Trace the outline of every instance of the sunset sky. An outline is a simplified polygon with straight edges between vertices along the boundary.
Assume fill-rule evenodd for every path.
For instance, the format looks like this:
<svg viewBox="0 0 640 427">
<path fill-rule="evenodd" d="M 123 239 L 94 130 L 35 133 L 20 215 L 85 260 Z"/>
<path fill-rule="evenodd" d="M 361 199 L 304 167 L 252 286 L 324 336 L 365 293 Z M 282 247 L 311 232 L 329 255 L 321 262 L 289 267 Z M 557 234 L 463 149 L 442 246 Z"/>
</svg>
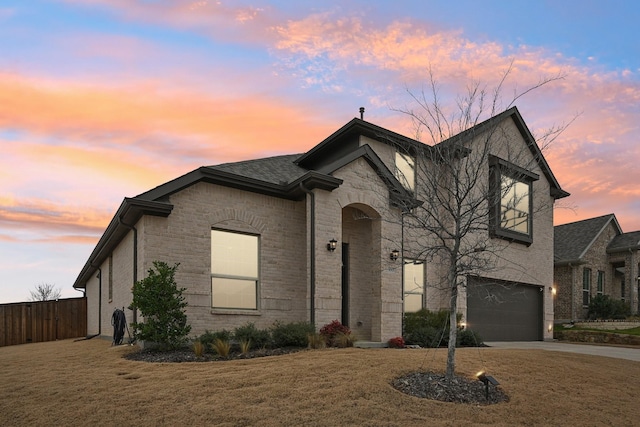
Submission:
<svg viewBox="0 0 640 427">
<path fill-rule="evenodd" d="M 506 109 L 514 94 L 550 76 L 564 77 L 517 100 L 516 104 L 534 135 L 573 121 L 568 128 L 544 153 L 562 188 L 572 194 L 555 213 L 556 225 L 615 212 L 624 231 L 640 230 L 640 5 L 636 0 L 499 1 L 495 0 L 335 1 L 3 0 L 0 4 L 0 303 L 26 301 L 37 284 L 48 283 L 61 288 L 63 297 L 82 296 L 71 285 L 123 198 L 134 196 L 201 166 L 308 150 L 366 108 L 365 120 L 409 136 L 415 136 L 410 120 L 396 110 L 414 107 L 408 92 L 417 94 L 426 86 L 429 67 L 440 85 L 441 100 L 451 106 L 473 81 L 493 88 L 510 63 L 514 64 L 500 98 Z"/>
</svg>

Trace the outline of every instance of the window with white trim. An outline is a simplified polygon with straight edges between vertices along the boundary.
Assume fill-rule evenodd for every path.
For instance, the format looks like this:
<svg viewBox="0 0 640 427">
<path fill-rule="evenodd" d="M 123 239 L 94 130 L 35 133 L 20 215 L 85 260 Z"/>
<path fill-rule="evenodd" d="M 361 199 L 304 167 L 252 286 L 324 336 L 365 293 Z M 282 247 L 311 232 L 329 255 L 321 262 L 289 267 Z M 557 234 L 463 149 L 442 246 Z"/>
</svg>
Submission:
<svg viewBox="0 0 640 427">
<path fill-rule="evenodd" d="M 404 312 L 407 313 L 416 312 L 424 307 L 424 262 L 417 260 L 405 260 L 404 269 L 404 281 L 403 285 L 404 301 Z"/>
<path fill-rule="evenodd" d="M 259 236 L 213 229 L 211 233 L 211 303 L 213 308 L 232 309 L 257 310 L 258 306 L 259 264 Z"/>
</svg>

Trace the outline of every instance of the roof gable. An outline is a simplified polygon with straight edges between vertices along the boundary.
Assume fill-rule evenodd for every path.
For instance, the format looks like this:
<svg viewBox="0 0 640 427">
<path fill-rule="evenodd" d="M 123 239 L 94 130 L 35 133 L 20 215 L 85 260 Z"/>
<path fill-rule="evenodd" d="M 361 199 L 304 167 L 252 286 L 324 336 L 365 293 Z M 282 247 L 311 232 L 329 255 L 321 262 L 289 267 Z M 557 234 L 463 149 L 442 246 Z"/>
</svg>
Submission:
<svg viewBox="0 0 640 427">
<path fill-rule="evenodd" d="M 554 263 L 559 264 L 579 262 L 604 230 L 611 224 L 612 224 L 617 234 L 623 234 L 614 214 L 609 214 L 602 216 L 583 220 L 554 227 Z"/>
<path fill-rule="evenodd" d="M 359 145 L 359 136 L 365 136 L 388 144 L 390 143 L 409 148 L 419 146 L 430 147 L 416 140 L 407 137 L 357 118 L 355 118 L 318 144 L 306 153 L 299 157 L 296 162 L 299 166 L 310 169 L 318 169 L 324 166 L 357 149 Z"/>
<path fill-rule="evenodd" d="M 331 175 L 336 171 L 346 165 L 360 158 L 364 159 L 373 169 L 388 187 L 390 200 L 393 205 L 399 207 L 404 210 L 414 208 L 422 203 L 416 200 L 413 194 L 404 187 L 369 145 L 365 144 L 337 160 L 325 165 L 317 171 L 321 173 Z"/>
<path fill-rule="evenodd" d="M 513 121 L 534 158 L 550 185 L 550 195 L 556 199 L 564 198 L 571 194 L 562 189 L 534 138 L 517 108 L 514 106 L 505 111 L 482 122 L 439 143 L 438 145 L 451 146 L 461 145 L 473 139 L 478 133 L 490 128 L 505 120 L 510 119 Z"/>
</svg>

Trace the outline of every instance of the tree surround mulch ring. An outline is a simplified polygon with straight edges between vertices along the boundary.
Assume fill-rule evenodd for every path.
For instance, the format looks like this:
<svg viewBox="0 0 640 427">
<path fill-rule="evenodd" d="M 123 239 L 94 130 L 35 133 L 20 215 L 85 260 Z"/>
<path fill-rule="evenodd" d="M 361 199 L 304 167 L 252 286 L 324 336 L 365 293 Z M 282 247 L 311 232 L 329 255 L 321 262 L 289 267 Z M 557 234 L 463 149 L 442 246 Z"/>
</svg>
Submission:
<svg viewBox="0 0 640 427">
<path fill-rule="evenodd" d="M 444 374 L 429 372 L 412 372 L 392 380 L 391 385 L 397 390 L 403 393 L 416 397 L 446 402 L 480 405 L 487 405 L 508 402 L 510 398 L 498 387 L 489 384 L 489 395 L 487 401 L 485 384 L 475 379 L 457 376 L 450 380 L 447 379 Z"/>
</svg>

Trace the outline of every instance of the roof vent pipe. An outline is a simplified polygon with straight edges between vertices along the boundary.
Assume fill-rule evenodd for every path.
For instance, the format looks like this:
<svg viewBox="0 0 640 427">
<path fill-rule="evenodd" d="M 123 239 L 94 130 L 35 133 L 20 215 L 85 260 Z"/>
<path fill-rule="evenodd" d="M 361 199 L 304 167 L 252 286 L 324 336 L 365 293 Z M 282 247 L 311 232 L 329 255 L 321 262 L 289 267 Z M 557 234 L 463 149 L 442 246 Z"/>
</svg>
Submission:
<svg viewBox="0 0 640 427">
<path fill-rule="evenodd" d="M 364 120 L 364 107 L 360 107 L 360 120 Z"/>
</svg>

